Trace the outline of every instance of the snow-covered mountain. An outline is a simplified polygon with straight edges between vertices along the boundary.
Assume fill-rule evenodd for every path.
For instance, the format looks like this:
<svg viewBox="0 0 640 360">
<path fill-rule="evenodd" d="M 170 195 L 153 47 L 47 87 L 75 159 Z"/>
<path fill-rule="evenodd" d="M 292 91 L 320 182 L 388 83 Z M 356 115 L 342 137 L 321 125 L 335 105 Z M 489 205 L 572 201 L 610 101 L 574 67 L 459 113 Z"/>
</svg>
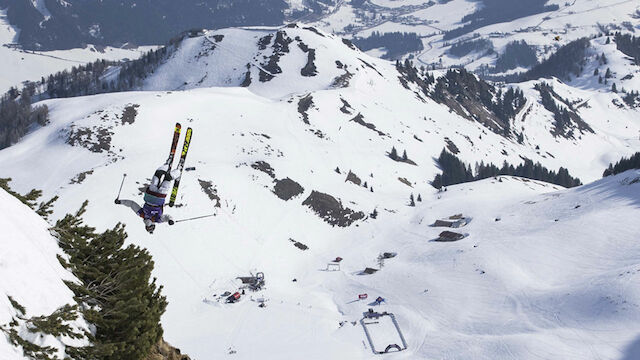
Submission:
<svg viewBox="0 0 640 360">
<path fill-rule="evenodd" d="M 85 345 L 85 341 L 64 336 L 57 336 L 42 333 L 32 324 L 24 320 L 39 316 L 48 316 L 66 305 L 75 305 L 73 294 L 63 281 L 78 281 L 71 273 L 63 268 L 57 258 L 62 252 L 56 240 L 48 231 L 49 225 L 31 209 L 0 188 L 0 226 L 3 230 L 0 242 L 0 313 L 1 338 L 0 343 L 0 358 L 8 360 L 26 359 L 21 348 L 10 345 L 9 329 L 12 329 L 21 337 L 39 346 L 51 346 L 54 351 L 52 355 L 62 358 L 65 354 L 65 345 L 80 346 Z M 86 323 L 80 319 L 62 322 L 76 332 L 88 329 Z"/>
<path fill-rule="evenodd" d="M 20 88 L 23 81 L 35 81 L 59 71 L 69 70 L 74 66 L 82 65 L 99 59 L 112 60 L 135 59 L 151 48 L 151 46 L 135 48 L 118 48 L 90 45 L 83 48 L 76 48 L 68 50 L 44 51 L 31 51 L 21 50 L 17 45 L 17 36 L 20 30 L 10 24 L 6 16 L 6 9 L 0 9 L 0 59 L 2 59 L 2 67 L 0 67 L 0 92 L 4 93 L 11 87 Z"/>
<path fill-rule="evenodd" d="M 0 177 L 13 177 L 16 190 L 43 189 L 45 197 L 60 195 L 53 217 L 76 210 L 85 199 L 90 200 L 85 222 L 104 230 L 119 222 L 126 223 L 130 242 L 149 248 L 156 262 L 155 273 L 170 303 L 162 320 L 167 340 L 195 358 L 335 358 L 376 359 L 360 322 L 368 308 L 394 313 L 408 346 L 397 358 L 631 359 L 639 356 L 637 323 L 640 319 L 639 261 L 640 172 L 630 171 L 569 190 L 545 183 L 514 177 L 502 177 L 449 187 L 440 193 L 428 183 L 439 170 L 434 160 L 445 146 L 466 162 L 518 163 L 525 157 L 553 169 L 564 166 L 587 183 L 599 178 L 608 163 L 638 150 L 639 113 L 614 93 L 584 86 L 547 79 L 554 91 L 534 89 L 540 80 L 511 85 L 522 90 L 526 100 L 505 132 L 501 122 L 475 98 L 444 92 L 437 102 L 432 94 L 439 78 L 446 79 L 445 71 L 418 72 L 366 55 L 338 37 L 301 25 L 278 29 L 255 28 L 208 31 L 183 39 L 176 50 L 135 91 L 42 101 L 50 108 L 50 124 L 30 132 L 20 142 L 0 152 Z M 210 214 L 215 216 L 160 226 L 152 236 L 146 233 L 138 216 L 125 207 L 113 204 L 123 174 L 127 173 L 121 198 L 141 201 L 141 191 L 156 167 L 165 161 L 175 121 L 195 130 L 186 166 L 196 168 L 183 174 L 177 206 L 166 211 L 178 220 Z M 236 304 L 224 304 L 219 294 L 239 289 L 236 277 L 265 272 L 266 290 L 247 294 Z M 458 213 L 471 222 L 458 231 L 466 237 L 458 242 L 433 242 L 444 229 L 428 225 Z M 557 105 L 572 111 L 566 132 L 558 136 L 554 116 L 542 102 L 543 91 Z M 622 55 L 602 37 L 590 41 L 596 55 L 605 50 L 618 75 L 626 64 Z M 398 338 L 392 327 L 370 328 L 375 347 Z M 387 155 L 394 148 L 407 154 L 407 161 L 395 161 Z M 341 256 L 340 271 L 326 271 L 328 262 Z M 378 295 L 388 300 L 381 306 L 370 304 Z M 360 275 L 365 268 L 380 269 L 372 275 Z M 359 301 L 357 295 L 367 293 L 369 299 Z M 387 251 L 387 261 L 377 258 Z"/>
<path fill-rule="evenodd" d="M 557 47 L 576 39 L 612 31 L 625 31 L 634 32 L 640 28 L 640 5 L 634 0 L 570 0 L 534 0 L 525 2 L 498 0 L 461 0 L 439 1 L 415 0 L 371 0 L 367 1 L 337 1 L 322 19 L 312 20 L 312 26 L 348 37 L 366 37 L 374 33 L 402 32 L 417 33 L 421 38 L 424 49 L 413 54 L 418 63 L 446 67 L 456 65 L 475 70 L 485 65 L 495 66 L 496 55 L 503 53 L 508 43 L 523 40 L 535 47 L 539 60 L 549 56 Z M 489 45 L 463 56 L 451 55 L 451 45 L 479 39 L 487 40 Z M 474 13 L 488 8 L 488 14 L 482 14 L 477 26 L 469 27 L 468 31 L 446 34 L 451 31 L 474 23 Z M 373 54 L 384 54 L 386 49 L 372 50 Z"/>
<path fill-rule="evenodd" d="M 341 138 L 348 137 L 352 142 L 346 145 L 354 151 L 365 142 L 378 159 L 382 159 L 395 146 L 400 153 L 406 149 L 409 158 L 418 163 L 418 167 L 400 167 L 412 174 L 408 181 L 426 185 L 438 170 L 431 160 L 446 146 L 467 163 L 485 162 L 499 165 L 506 161 L 516 165 L 525 157 L 556 171 L 561 165 L 584 181 L 596 180 L 610 162 L 637 151 L 640 141 L 638 108 L 625 104 L 622 93 L 613 93 L 593 75 L 593 69 L 601 66 L 597 56 L 605 52 L 613 75 L 609 81 L 617 81 L 629 90 L 640 90 L 640 78 L 632 76 L 638 71 L 613 44 L 605 44 L 605 37 L 591 40 L 584 73 L 568 84 L 555 80 L 532 81 L 499 87 L 486 94 L 496 99 L 498 90 L 504 92 L 509 88 L 522 89 L 525 101 L 505 123 L 473 93 L 454 93 L 454 81 L 473 81 L 472 85 L 481 87 L 474 78 L 445 80 L 450 88 L 441 100 L 432 95 L 437 87 L 429 78 L 445 76 L 444 70 L 412 76 L 407 69 L 399 68 L 392 63 L 368 56 L 336 36 L 320 32 L 314 28 L 294 25 L 282 29 L 233 29 L 205 32 L 197 36 L 185 37 L 175 52 L 146 78 L 138 90 L 155 91 L 198 90 L 193 93 L 163 94 L 163 103 L 176 114 L 167 123 L 183 118 L 204 119 L 213 117 L 207 111 L 213 111 L 218 121 L 246 117 L 248 121 L 270 121 L 271 126 L 296 126 L 296 139 L 312 148 L 317 144 L 335 149 Z M 217 95 L 198 95 L 212 87 L 223 87 L 214 92 L 247 100 L 265 101 L 270 112 L 258 113 L 244 107 L 227 106 L 223 109 L 216 105 Z M 149 93 L 143 93 L 140 101 L 133 94 L 115 95 L 119 103 L 112 116 L 118 115 L 127 104 L 140 105 L 137 111 L 144 113 Z M 549 94 L 555 107 L 572 112 L 570 121 L 561 125 L 541 97 Z M 196 109 L 189 106 L 169 105 L 175 95 L 199 101 L 212 101 L 211 108 Z M 545 93 L 536 87 L 544 82 L 552 86 L 551 91 Z M 76 120 L 86 116 L 98 109 L 91 105 Z M 45 102 L 53 109 L 67 101 Z M 353 169 L 364 174 L 370 169 Z M 117 76 L 117 71 L 111 71 L 109 76 Z M 89 127 L 105 127 L 96 123 Z M 574 156 L 579 149 L 581 157 Z"/>
</svg>

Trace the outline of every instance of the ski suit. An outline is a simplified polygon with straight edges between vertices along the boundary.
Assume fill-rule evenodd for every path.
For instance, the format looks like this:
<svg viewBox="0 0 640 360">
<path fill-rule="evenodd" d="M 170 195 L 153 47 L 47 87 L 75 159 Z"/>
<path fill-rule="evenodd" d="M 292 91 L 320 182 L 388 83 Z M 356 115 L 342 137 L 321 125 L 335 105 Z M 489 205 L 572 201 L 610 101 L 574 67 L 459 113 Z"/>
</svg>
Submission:
<svg viewBox="0 0 640 360">
<path fill-rule="evenodd" d="M 145 202 L 142 207 L 135 202 L 130 200 L 120 200 L 120 203 L 132 209 L 136 214 L 142 218 L 146 225 L 153 223 L 172 222 L 172 218 L 168 215 L 163 214 L 163 208 L 167 194 L 171 188 L 171 184 L 175 177 L 179 175 L 179 170 L 170 171 L 169 166 L 165 164 L 159 167 L 155 172 L 149 185 L 146 190 L 143 198 Z"/>
</svg>

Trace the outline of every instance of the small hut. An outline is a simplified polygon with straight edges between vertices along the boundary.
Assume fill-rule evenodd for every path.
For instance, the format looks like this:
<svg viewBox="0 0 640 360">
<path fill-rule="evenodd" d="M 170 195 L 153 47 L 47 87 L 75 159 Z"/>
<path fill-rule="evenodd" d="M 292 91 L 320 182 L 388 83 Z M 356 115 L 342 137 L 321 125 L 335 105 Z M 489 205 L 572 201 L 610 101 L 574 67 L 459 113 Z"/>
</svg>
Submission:
<svg viewBox="0 0 640 360">
<path fill-rule="evenodd" d="M 375 269 L 367 267 L 368 268 L 365 268 L 362 272 L 362 274 L 366 274 L 369 275 L 373 274 L 379 270 Z"/>
<path fill-rule="evenodd" d="M 464 226 L 469 223 L 470 219 L 462 217 L 458 218 L 456 214 L 448 219 L 437 220 L 430 226 L 435 227 L 440 227 L 459 228 Z M 453 217 L 457 217 L 454 220 Z"/>
</svg>

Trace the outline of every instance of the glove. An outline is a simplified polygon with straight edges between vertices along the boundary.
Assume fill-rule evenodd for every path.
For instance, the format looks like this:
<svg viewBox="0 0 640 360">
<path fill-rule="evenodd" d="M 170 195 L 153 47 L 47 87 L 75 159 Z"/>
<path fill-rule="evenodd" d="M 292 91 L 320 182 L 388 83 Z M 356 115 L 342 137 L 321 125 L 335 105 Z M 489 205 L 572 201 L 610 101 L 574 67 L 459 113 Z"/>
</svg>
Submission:
<svg viewBox="0 0 640 360">
<path fill-rule="evenodd" d="M 168 219 L 168 224 L 170 225 L 174 225 L 175 221 L 170 219 L 169 221 Z"/>
<path fill-rule="evenodd" d="M 121 204 L 121 200 L 119 199 L 115 199 L 114 202 L 116 204 Z"/>
</svg>

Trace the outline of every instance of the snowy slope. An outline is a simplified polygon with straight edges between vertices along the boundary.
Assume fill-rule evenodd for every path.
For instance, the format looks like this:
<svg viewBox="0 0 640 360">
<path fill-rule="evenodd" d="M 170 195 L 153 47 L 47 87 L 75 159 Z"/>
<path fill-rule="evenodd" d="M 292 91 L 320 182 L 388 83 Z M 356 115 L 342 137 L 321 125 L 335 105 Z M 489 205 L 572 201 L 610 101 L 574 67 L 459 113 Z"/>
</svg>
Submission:
<svg viewBox="0 0 640 360">
<path fill-rule="evenodd" d="M 508 177 L 449 187 L 447 193 L 422 192 L 423 203 L 412 209 L 399 200 L 400 191 L 358 195 L 358 188 L 352 188 L 350 199 L 358 198 L 357 207 L 379 205 L 380 216 L 346 229 L 329 227 L 300 205 L 301 198 L 286 203 L 272 195 L 267 176 L 237 165 L 244 157 L 224 154 L 206 161 L 202 153 L 220 152 L 224 144 L 209 152 L 194 138 L 191 162 L 199 167 L 183 179 L 182 208 L 169 210 L 177 219 L 215 210 L 218 217 L 159 228 L 153 236 L 146 235 L 136 215 L 111 203 L 120 172 L 126 171 L 132 179 L 142 180 L 148 172 L 149 153 L 131 150 L 127 160 L 96 171 L 81 184 L 60 189 L 62 200 L 59 211 L 71 211 L 85 198 L 92 200 L 87 222 L 107 227 L 120 220 L 129 224 L 130 240 L 150 249 L 156 262 L 156 272 L 171 303 L 163 320 L 166 337 L 192 356 L 203 358 L 222 356 L 232 350 L 237 358 L 373 358 L 361 327 L 350 322 L 359 320 L 375 296 L 384 296 L 388 302 L 379 309 L 395 313 L 410 348 L 396 358 L 461 358 L 578 359 L 621 358 L 632 341 L 637 341 L 640 297 L 636 283 L 640 274 L 640 256 L 636 242 L 640 229 L 635 219 L 640 215 L 640 172 L 633 171 L 572 190 L 560 190 L 547 184 Z M 235 288 L 234 277 L 264 270 L 268 289 L 248 297 L 267 299 L 267 309 L 248 299 L 233 305 L 216 303 L 211 295 Z M 462 231 L 470 236 L 458 243 L 431 243 L 442 229 L 428 227 L 434 220 L 460 212 L 473 219 Z M 216 211 L 197 185 L 198 178 L 213 179 L 224 205 Z M 381 272 L 371 276 L 357 275 L 363 268 L 376 266 L 375 256 L 384 251 L 397 251 L 398 257 L 388 260 Z M 341 177 L 319 179 L 316 175 L 302 183 L 314 189 L 322 181 L 334 192 L 346 186 Z M 339 255 L 344 258 L 341 272 L 323 271 L 328 261 Z M 124 198 L 138 198 L 135 183 L 125 185 Z M 310 246 L 304 253 L 292 246 L 289 237 Z M 370 294 L 368 301 L 354 301 L 361 292 Z M 60 184 L 64 180 L 54 173 L 51 180 Z"/>
<path fill-rule="evenodd" d="M 6 18 L 6 10 L 0 9 L 0 46 L 0 57 L 3 65 L 0 69 L 0 92 L 4 93 L 11 87 L 19 87 L 22 82 L 28 80 L 34 81 L 51 74 L 65 69 L 69 70 L 74 66 L 82 65 L 100 59 L 112 60 L 131 59 L 137 58 L 152 47 L 141 47 L 133 49 L 124 49 L 108 47 L 103 48 L 90 45 L 83 49 L 77 49 L 41 52 L 31 51 L 23 51 L 11 46 L 15 43 L 17 33 L 15 28 L 9 24 Z M 38 9 L 42 11 L 46 11 L 45 1 L 37 1 Z"/>
<path fill-rule="evenodd" d="M 413 55 L 417 61 L 425 65 L 449 66 L 462 65 L 469 69 L 475 69 L 482 65 L 493 65 L 495 61 L 495 54 L 476 53 L 460 58 L 448 54 L 450 45 L 477 37 L 491 40 L 496 53 L 501 53 L 508 42 L 523 40 L 537 47 L 540 59 L 548 56 L 554 48 L 579 38 L 599 34 L 605 31 L 621 31 L 632 32 L 640 27 L 638 12 L 640 8 L 636 0 L 551 0 L 546 5 L 559 5 L 558 10 L 518 18 L 512 21 L 495 24 L 480 28 L 458 38 L 444 41 L 442 33 L 462 26 L 461 19 L 466 15 L 472 14 L 481 6 L 481 2 L 469 0 L 432 1 L 400 0 L 395 1 L 375 0 L 356 7 L 349 2 L 338 2 L 337 8 L 327 14 L 321 19 L 312 21 L 313 26 L 348 37 L 358 36 L 365 37 L 375 31 L 382 32 L 414 32 L 422 37 L 424 51 Z M 561 36 L 559 41 L 553 40 L 557 36 Z"/>
<path fill-rule="evenodd" d="M 72 293 L 62 281 L 75 281 L 74 277 L 61 266 L 56 256 L 62 253 L 56 241 L 48 231 L 49 225 L 33 211 L 5 191 L 0 189 L 0 226 L 2 233 L 0 240 L 0 298 L 0 325 L 4 326 L 17 317 L 25 316 L 30 317 L 50 314 L 66 304 L 75 304 Z M 63 357 L 64 343 L 77 346 L 84 344 L 77 340 L 56 338 L 51 335 L 42 336 L 36 333 L 31 333 L 21 327 L 19 332 L 22 337 L 40 346 L 52 346 L 58 349 L 58 356 Z M 11 345 L 3 332 L 0 336 L 0 358 L 8 360 L 27 359 L 22 355 L 22 350 Z M 26 308 L 26 312 L 23 316 L 10 303 L 8 296 Z M 76 321 L 73 326 L 82 326 L 82 322 Z"/>
<path fill-rule="evenodd" d="M 148 248 L 154 257 L 156 274 L 170 302 L 163 320 L 165 339 L 196 359 L 232 356 L 238 359 L 328 358 L 375 359 L 359 321 L 370 306 L 395 313 L 409 348 L 392 358 L 563 359 L 634 358 L 638 340 L 640 255 L 637 245 L 640 210 L 640 172 L 633 171 L 567 191 L 549 184 L 509 177 L 453 186 L 439 194 L 428 183 L 438 171 L 433 159 L 451 139 L 465 161 L 517 162 L 520 154 L 553 168 L 565 166 L 585 181 L 597 179 L 609 161 L 637 150 L 637 141 L 626 133 L 639 130 L 635 111 L 608 107 L 614 94 L 604 93 L 579 110 L 595 131 L 575 139 L 553 138 L 549 132 L 550 120 L 530 88 L 527 95 L 531 106 L 524 145 L 508 140 L 428 99 L 421 100 L 400 84 L 394 65 L 354 50 L 334 36 L 298 28 L 286 28 L 280 36 L 292 40 L 276 62 L 280 70 L 268 81 L 260 81 L 260 71 L 269 66 L 277 34 L 273 29 L 223 30 L 184 40 L 178 51 L 147 80 L 142 91 L 48 100 L 52 123 L 29 133 L 19 143 L 0 152 L 0 177 L 11 176 L 18 191 L 43 188 L 46 197 L 59 193 L 54 218 L 77 209 L 86 198 L 90 201 L 85 222 L 103 229 L 124 221 L 132 242 Z M 149 236 L 133 211 L 113 203 L 123 173 L 127 174 L 121 198 L 141 201 L 140 189 L 164 160 L 176 120 L 195 129 L 187 164 L 197 168 L 183 175 L 177 207 L 166 210 L 177 220 L 213 213 L 214 217 L 160 226 Z M 331 226 L 302 202 L 315 191 L 328 194 L 366 216 L 347 227 Z M 236 277 L 264 271 L 267 285 L 265 291 L 247 294 L 238 304 L 219 303 L 213 295 L 238 289 Z M 472 220 L 461 232 L 469 236 L 457 243 L 432 242 L 443 229 L 427 226 L 437 220 L 460 212 Z M 305 189 L 287 202 L 274 195 L 274 179 L 291 178 Z M 376 275 L 357 275 L 366 267 L 378 267 L 376 257 L 383 252 L 398 252 Z M 309 57 L 303 47 L 315 49 L 316 76 L 301 75 Z M 394 145 L 418 165 L 392 161 L 385 155 Z M 583 98 L 585 93 L 553 83 L 562 97 Z M 375 329 L 376 339 L 398 338 L 389 327 Z M 367 183 L 368 188 L 344 181 L 350 170 Z M 323 271 L 335 256 L 342 256 L 341 271 Z M 352 74 L 346 87 L 332 86 L 334 78 L 346 73 Z M 273 167 L 273 177 L 252 167 L 259 160 Z M 378 295 L 387 298 L 386 306 L 369 305 Z M 407 207 L 410 195 L 422 195 L 416 207 Z M 301 99 L 311 96 L 314 104 L 300 111 Z M 359 112 L 374 129 L 352 120 Z M 135 109 L 136 117 L 123 117 L 125 109 Z M 291 240 L 309 246 L 305 252 L 297 248 Z M 362 292 L 370 295 L 366 301 L 354 301 Z M 266 308 L 258 308 L 258 298 L 266 299 Z M 248 73 L 252 84 L 240 88 Z M 257 44 L 271 33 L 263 48 Z M 598 119 L 606 113 L 614 122 Z M 555 157 L 544 154 L 548 147 Z"/>
<path fill-rule="evenodd" d="M 482 161 L 500 164 L 504 161 L 519 163 L 523 157 L 538 161 L 552 170 L 564 166 L 584 181 L 594 180 L 609 163 L 640 149 L 640 125 L 637 109 L 615 106 L 622 103 L 621 94 L 610 93 L 609 85 L 599 84 L 592 74 L 596 65 L 595 56 L 606 50 L 616 78 L 610 79 L 631 89 L 636 88 L 639 77 L 621 82 L 620 78 L 637 71 L 613 45 L 604 45 L 604 38 L 593 40 L 593 59 L 585 71 L 585 75 L 568 84 L 549 80 L 557 93 L 581 106 L 575 111 L 595 132 L 577 132 L 574 139 L 553 136 L 554 116 L 540 104 L 540 94 L 532 88 L 537 82 L 506 85 L 519 87 L 525 91 L 528 101 L 516 119 L 513 128 L 524 136 L 523 144 L 517 143 L 515 134 L 506 140 L 480 124 L 463 119 L 447 107 L 416 95 L 417 88 L 405 89 L 398 79 L 399 74 L 392 63 L 370 57 L 344 44 L 339 37 L 307 28 L 293 27 L 279 30 L 267 29 L 232 29 L 208 32 L 203 36 L 185 39 L 176 53 L 147 79 L 142 90 L 184 90 L 211 87 L 237 87 L 249 79 L 247 90 L 261 97 L 273 100 L 271 105 L 280 109 L 268 114 L 276 119 L 297 117 L 308 122 L 307 132 L 320 130 L 326 137 L 321 142 L 334 143 L 341 137 L 366 140 L 382 155 L 394 146 L 400 150 L 406 149 L 409 157 L 420 165 L 430 165 L 430 157 L 437 157 L 448 139 L 460 149 L 459 157 L 471 164 Z M 313 65 L 318 75 L 306 76 L 301 73 L 310 60 L 305 48 L 314 50 Z M 300 110 L 301 98 L 311 94 L 313 103 L 307 111 Z M 353 122 L 360 113 L 364 122 L 376 126 L 373 131 Z M 433 170 L 427 170 L 419 175 L 424 181 L 432 178 Z M 576 158 L 570 149 L 580 149 L 583 156 Z M 288 51 L 277 51 L 280 43 L 287 43 Z M 275 54 L 275 68 L 269 67 Z"/>
</svg>

